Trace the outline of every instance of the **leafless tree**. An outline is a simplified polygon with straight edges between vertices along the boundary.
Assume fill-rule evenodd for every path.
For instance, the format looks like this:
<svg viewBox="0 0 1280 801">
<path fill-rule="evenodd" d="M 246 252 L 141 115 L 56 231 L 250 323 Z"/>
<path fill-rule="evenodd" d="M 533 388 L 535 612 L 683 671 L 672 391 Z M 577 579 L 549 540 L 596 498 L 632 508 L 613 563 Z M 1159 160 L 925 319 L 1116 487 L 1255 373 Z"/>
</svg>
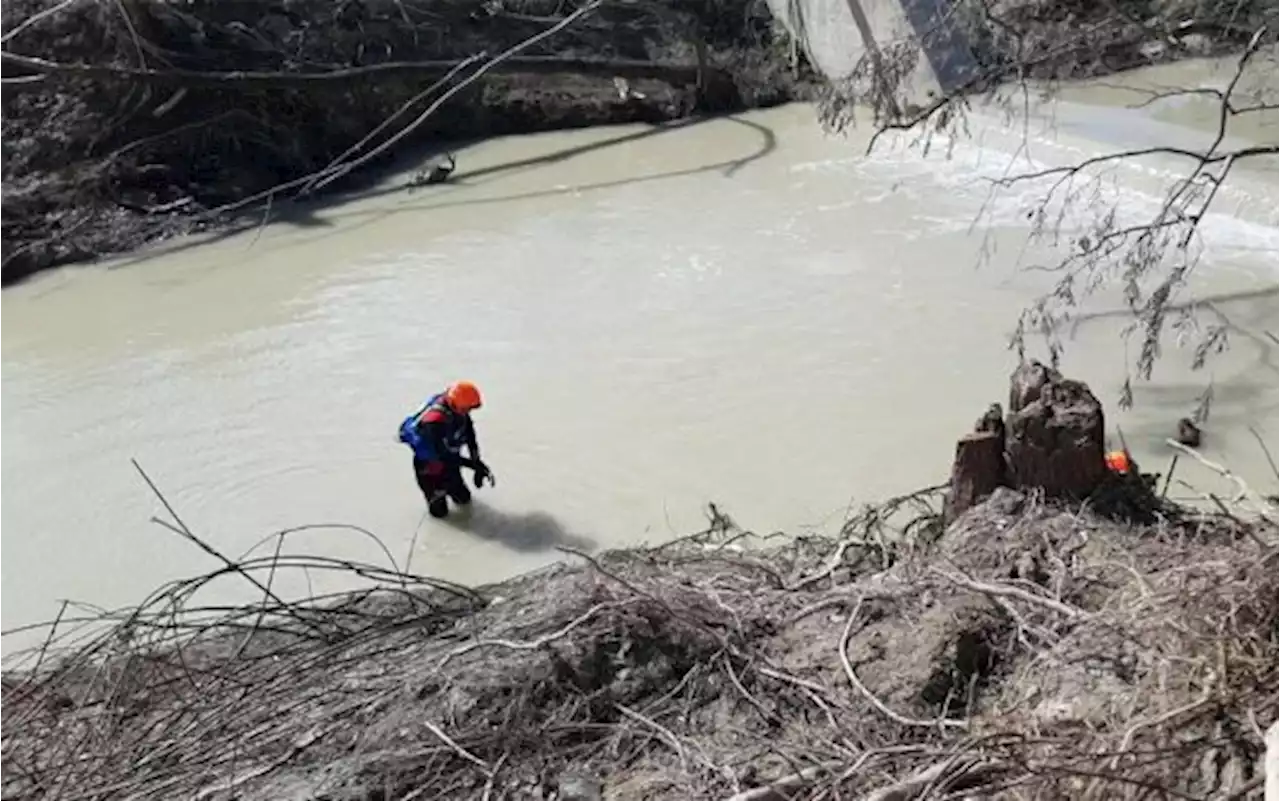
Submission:
<svg viewBox="0 0 1280 801">
<path fill-rule="evenodd" d="M 873 46 L 848 77 L 827 82 L 819 113 L 828 130 L 844 131 L 863 113 L 873 129 L 870 150 L 891 133 L 910 138 L 925 154 L 939 140 L 962 138 L 975 108 L 1002 113 L 1008 123 L 1025 127 L 1033 106 L 1052 98 L 1067 81 L 1194 56 L 1228 57 L 1234 63 L 1224 87 L 1183 86 L 1145 92 L 1135 105 L 1145 106 L 1179 97 L 1207 98 L 1216 105 L 1216 126 L 1209 145 L 1200 150 L 1170 144 L 1118 149 L 1064 165 L 1006 175 L 994 181 L 993 196 L 1014 186 L 1039 188 L 1036 199 L 1021 209 L 1033 242 L 1057 254 L 1052 262 L 1027 266 L 1055 274 L 1054 285 L 1019 314 L 1010 343 L 1022 353 L 1029 334 L 1042 336 L 1055 363 L 1064 348 L 1062 334 L 1078 316 L 1083 299 L 1101 289 L 1119 286 L 1132 319 L 1126 334 L 1137 341 L 1131 350 L 1121 404 L 1132 404 L 1132 378 L 1148 380 L 1168 336 L 1194 344 L 1193 368 L 1227 347 L 1233 323 L 1212 304 L 1182 297 L 1188 280 L 1204 255 L 1202 223 L 1213 210 L 1227 179 L 1245 161 L 1276 158 L 1276 141 L 1236 144 L 1228 132 L 1239 121 L 1277 114 L 1276 62 L 1277 16 L 1275 0 L 1148 0 L 1076 0 L 1072 2 L 959 0 L 918 35 Z M 1137 218 L 1112 191 L 1118 166 L 1154 156 L 1182 165 L 1154 213 Z M 959 48 L 971 66 L 951 81 L 951 90 L 915 97 L 907 78 L 929 49 Z M 1270 71 L 1261 88 L 1246 77 Z M 1207 413 L 1207 394 L 1198 414 Z"/>
</svg>

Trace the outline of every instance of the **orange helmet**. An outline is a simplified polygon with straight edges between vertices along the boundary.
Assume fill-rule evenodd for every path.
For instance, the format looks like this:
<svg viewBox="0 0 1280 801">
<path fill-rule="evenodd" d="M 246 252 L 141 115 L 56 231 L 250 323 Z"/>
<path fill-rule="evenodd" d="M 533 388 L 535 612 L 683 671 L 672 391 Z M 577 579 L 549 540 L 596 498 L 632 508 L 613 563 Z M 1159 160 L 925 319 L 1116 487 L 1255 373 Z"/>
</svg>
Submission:
<svg viewBox="0 0 1280 801">
<path fill-rule="evenodd" d="M 453 409 L 461 413 L 467 413 L 482 406 L 482 400 L 480 392 L 474 383 L 467 381 L 457 381 L 448 387 L 445 392 L 445 400 Z"/>
</svg>

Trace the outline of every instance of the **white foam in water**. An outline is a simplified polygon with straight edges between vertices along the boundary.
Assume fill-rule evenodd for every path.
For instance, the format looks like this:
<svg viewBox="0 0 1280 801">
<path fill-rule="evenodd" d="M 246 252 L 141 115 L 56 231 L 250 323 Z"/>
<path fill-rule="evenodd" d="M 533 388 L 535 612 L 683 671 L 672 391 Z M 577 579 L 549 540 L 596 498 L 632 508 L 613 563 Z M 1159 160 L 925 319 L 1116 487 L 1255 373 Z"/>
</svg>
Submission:
<svg viewBox="0 0 1280 801">
<path fill-rule="evenodd" d="M 982 144 L 982 137 L 954 139 L 937 135 L 927 156 L 917 147 L 904 146 L 905 137 L 879 146 L 870 154 L 795 164 L 792 172 L 833 172 L 878 182 L 893 181 L 893 188 L 887 193 L 865 196 L 856 202 L 877 202 L 893 192 L 920 198 L 924 213 L 916 216 L 902 233 L 914 237 L 956 233 L 985 226 L 1030 228 L 1027 212 L 1041 205 L 1048 190 L 1062 177 L 1058 174 L 993 188 L 994 179 L 1035 173 L 1108 153 L 1100 146 L 1093 152 L 1044 136 L 1031 138 L 1026 149 L 1018 153 Z M 1098 210 L 1115 206 L 1118 226 L 1136 225 L 1153 219 L 1166 199 L 1163 190 L 1188 174 L 1187 170 L 1126 158 L 1108 165 L 1103 179 L 1095 184 L 1082 177 L 1059 189 L 1045 209 L 1051 219 L 1062 213 L 1060 231 L 1085 233 L 1095 221 Z M 1250 191 L 1238 182 L 1222 187 L 1199 229 L 1198 246 L 1203 256 L 1245 260 L 1274 267 L 1280 247 L 1280 222 L 1274 197 L 1264 191 Z M 839 212 L 853 203 L 824 206 L 821 211 Z M 1079 198 L 1064 210 L 1063 204 L 1074 188 Z M 1092 195 L 1107 205 L 1081 201 Z M 1258 212 L 1268 212 L 1266 222 L 1257 221 Z"/>
</svg>

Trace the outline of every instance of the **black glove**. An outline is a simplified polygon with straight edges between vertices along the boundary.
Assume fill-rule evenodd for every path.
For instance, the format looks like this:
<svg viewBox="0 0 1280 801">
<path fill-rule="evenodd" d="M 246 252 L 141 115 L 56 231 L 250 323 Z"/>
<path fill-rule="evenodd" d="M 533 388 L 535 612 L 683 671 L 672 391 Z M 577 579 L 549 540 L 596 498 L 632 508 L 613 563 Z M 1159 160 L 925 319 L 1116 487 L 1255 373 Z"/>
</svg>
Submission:
<svg viewBox="0 0 1280 801">
<path fill-rule="evenodd" d="M 477 461 L 474 471 L 474 484 L 477 489 L 482 487 L 487 478 L 491 485 L 495 483 L 491 472 L 487 466 L 482 462 Z"/>
</svg>

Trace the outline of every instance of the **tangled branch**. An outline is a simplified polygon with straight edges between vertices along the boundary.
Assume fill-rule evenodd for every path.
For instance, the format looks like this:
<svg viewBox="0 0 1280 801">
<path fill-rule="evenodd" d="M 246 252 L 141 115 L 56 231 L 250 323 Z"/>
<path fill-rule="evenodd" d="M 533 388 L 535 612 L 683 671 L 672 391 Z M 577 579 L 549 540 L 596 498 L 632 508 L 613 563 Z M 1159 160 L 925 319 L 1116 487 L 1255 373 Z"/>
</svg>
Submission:
<svg viewBox="0 0 1280 801">
<path fill-rule="evenodd" d="M 386 568 L 289 553 L 280 538 L 271 557 L 247 557 L 219 570 L 161 588 L 137 609 L 94 621 L 61 612 L 41 646 L 4 675 L 3 757 L 5 797 L 274 798 L 286 787 L 332 798 L 500 798 L 596 783 L 654 798 L 722 798 L 752 801 L 800 792 L 886 800 L 968 793 L 993 798 L 1135 798 L 1146 792 L 1195 799 L 1247 791 L 1263 750 L 1259 731 L 1274 721 L 1277 650 L 1275 548 L 1262 560 L 1238 546 L 1247 529 L 1271 539 L 1275 524 L 1237 511 L 1234 519 L 1194 512 L 1154 527 L 1129 527 L 1009 495 L 970 510 L 943 533 L 929 528 L 940 513 L 937 489 L 853 514 L 838 539 L 810 537 L 781 542 L 753 537 L 713 507 L 707 530 L 659 547 L 593 555 L 475 591 Z M 244 605 L 201 606 L 195 592 L 220 576 L 248 577 L 270 588 L 272 575 L 327 568 L 365 578 L 371 588 L 357 594 L 285 602 L 264 594 Z M 845 559 L 860 549 L 874 558 Z"/>
</svg>

